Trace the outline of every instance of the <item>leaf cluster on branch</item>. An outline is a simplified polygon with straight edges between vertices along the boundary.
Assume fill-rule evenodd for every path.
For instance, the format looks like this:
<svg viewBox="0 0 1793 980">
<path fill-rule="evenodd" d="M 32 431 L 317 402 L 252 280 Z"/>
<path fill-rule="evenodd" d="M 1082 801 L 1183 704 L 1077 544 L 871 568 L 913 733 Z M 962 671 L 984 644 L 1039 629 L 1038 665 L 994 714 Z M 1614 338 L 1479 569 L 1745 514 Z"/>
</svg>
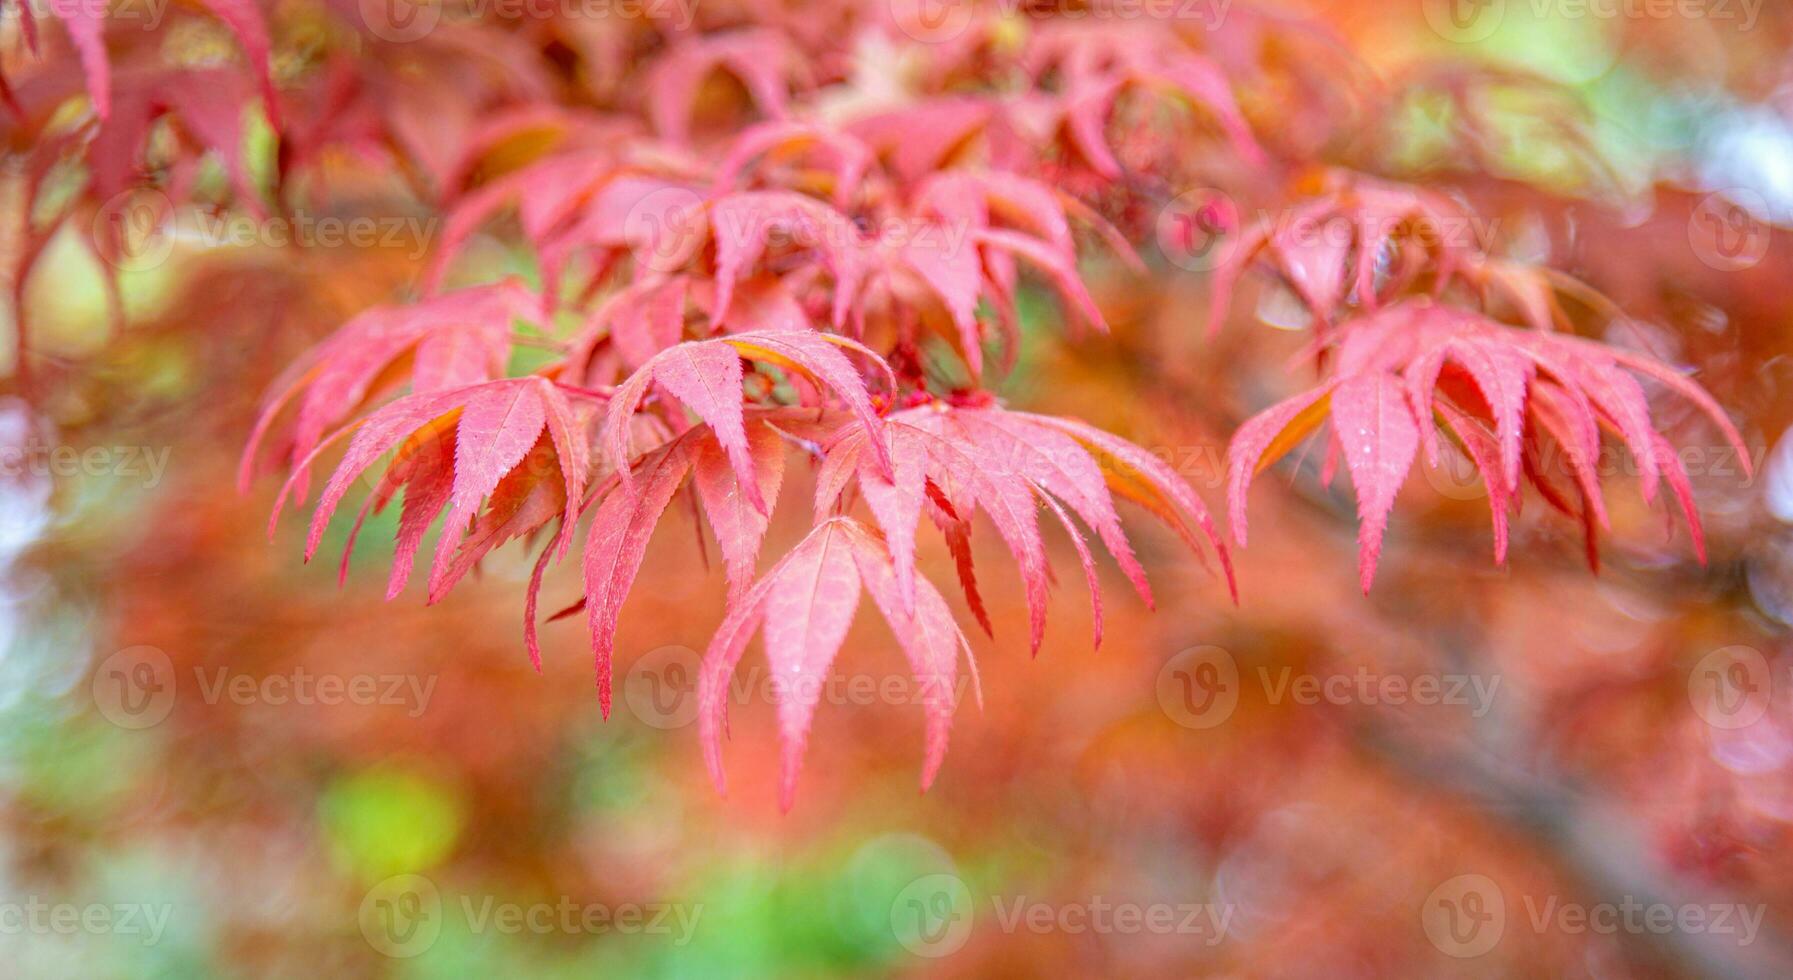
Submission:
<svg viewBox="0 0 1793 980">
<path fill-rule="evenodd" d="M 587 617 L 602 707 L 609 713 L 616 623 L 658 521 L 687 487 L 718 542 L 729 584 L 728 610 L 705 657 L 701 688 L 706 756 L 720 785 L 721 692 L 756 629 L 775 673 L 799 692 L 828 670 L 867 591 L 928 691 L 924 788 L 943 758 L 959 658 L 971 652 L 939 589 L 916 571 L 917 538 L 929 526 L 946 543 L 970 615 L 989 632 L 970 542 L 987 525 L 1013 557 L 1025 591 L 1032 649 L 1041 646 L 1050 576 L 1040 518 L 1062 527 L 1086 574 L 1099 644 L 1103 609 L 1092 536 L 1148 604 L 1153 595 L 1120 518 L 1117 496 L 1165 523 L 1237 594 L 1228 549 L 1200 497 L 1152 452 L 1080 421 L 1006 407 L 989 386 L 1014 366 L 1023 337 L 1016 295 L 1031 280 L 1051 288 L 1072 328 L 1107 329 L 1086 277 L 1098 257 L 1144 277 L 1139 217 L 1174 187 L 1229 182 L 1274 205 L 1256 222 L 1222 200 L 1208 229 L 1223 237 L 1207 327 L 1224 323 L 1234 289 L 1253 272 L 1287 288 L 1311 316 L 1313 389 L 1265 409 L 1238 429 L 1229 452 L 1230 525 L 1246 542 L 1245 496 L 1255 475 L 1324 428 L 1328 479 L 1341 460 L 1359 501 L 1362 587 L 1371 588 L 1394 498 L 1420 453 L 1464 452 L 1485 480 L 1500 563 L 1524 483 L 1593 532 L 1608 519 L 1594 457 L 1609 437 L 1637 456 L 1646 500 L 1667 484 L 1705 558 L 1688 476 L 1655 419 L 1645 380 L 1693 401 L 1734 444 L 1741 441 L 1722 410 L 1674 366 L 1577 336 L 1567 304 L 1599 305 L 1568 276 L 1511 261 L 1455 234 L 1472 216 L 1450 196 L 1337 165 L 1315 107 L 1361 108 L 1378 96 L 1315 26 L 1239 9 L 1219 24 L 1145 20 L 1058 21 L 975 7 L 951 37 L 930 37 L 895 4 L 715 4 L 688 30 L 644 20 L 446 21 L 422 38 L 393 42 L 334 5 L 271 34 L 253 3 L 213 0 L 206 6 L 236 40 L 237 54 L 184 64 L 69 4 L 54 3 L 82 69 L 51 59 L 4 89 L 36 200 L 59 163 L 83 173 L 60 213 L 25 221 L 31 243 L 136 183 L 161 188 L 171 200 L 281 211 L 299 194 L 324 195 L 343 155 L 384 166 L 443 211 L 442 231 L 413 300 L 365 311 L 288 369 L 271 391 L 243 456 L 242 484 L 271 468 L 289 472 L 275 515 L 331 460 L 306 538 L 308 559 L 357 480 L 372 485 L 355 523 L 401 499 L 390 596 L 403 590 L 428 528 L 446 527 L 429 562 L 428 597 L 436 601 L 496 547 L 520 537 L 541 548 L 526 597 L 525 643 L 539 667 L 538 600 L 547 567 L 580 549 Z M 760 555 L 791 457 L 814 464 L 813 531 L 770 563 Z M 464 285 L 470 245 L 482 233 L 515 237 L 534 257 L 540 277 Z M 260 186 L 243 158 L 244 107 L 256 102 L 279 142 L 270 188 Z M 816 699 L 796 693 L 779 702 L 787 804 Z M 304 30 L 322 38 L 276 73 L 269 60 Z M 546 347 L 553 356 L 523 376 L 509 369 L 519 347 Z M 942 350 L 957 363 L 951 382 L 925 364 Z M 1475 115 L 1460 112 L 1458 139 L 1478 144 Z M 202 161 L 222 164 L 223 185 L 198 179 Z M 1545 465 L 1561 448 L 1569 480 Z M 34 248 L 15 272 L 21 297 Z"/>
</svg>

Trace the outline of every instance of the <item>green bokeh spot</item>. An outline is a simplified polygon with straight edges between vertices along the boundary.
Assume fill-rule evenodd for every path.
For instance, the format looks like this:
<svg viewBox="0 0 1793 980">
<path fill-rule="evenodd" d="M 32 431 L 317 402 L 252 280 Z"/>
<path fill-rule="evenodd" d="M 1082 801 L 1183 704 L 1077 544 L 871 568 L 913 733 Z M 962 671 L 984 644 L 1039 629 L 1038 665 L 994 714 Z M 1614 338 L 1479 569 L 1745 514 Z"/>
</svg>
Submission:
<svg viewBox="0 0 1793 980">
<path fill-rule="evenodd" d="M 377 881 L 395 874 L 421 872 L 437 864 L 449 853 L 458 838 L 463 817 L 460 797 L 451 788 L 422 775 L 394 768 L 382 767 L 343 776 L 332 782 L 319 801 L 319 814 L 336 866 L 366 881 Z"/>
</svg>

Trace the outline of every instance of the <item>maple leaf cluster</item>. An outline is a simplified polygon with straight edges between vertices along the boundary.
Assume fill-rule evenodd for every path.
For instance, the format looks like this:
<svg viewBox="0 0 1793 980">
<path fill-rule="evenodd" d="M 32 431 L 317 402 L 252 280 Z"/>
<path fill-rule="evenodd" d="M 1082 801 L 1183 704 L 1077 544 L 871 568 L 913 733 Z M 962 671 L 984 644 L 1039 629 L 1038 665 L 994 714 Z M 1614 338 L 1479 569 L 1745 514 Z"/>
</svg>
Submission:
<svg viewBox="0 0 1793 980">
<path fill-rule="evenodd" d="M 1594 458 L 1608 432 L 1639 459 L 1647 500 L 1666 482 L 1704 555 L 1688 477 L 1655 420 L 1642 377 L 1694 401 L 1734 444 L 1739 436 L 1712 399 L 1668 364 L 1576 336 L 1559 294 L 1586 287 L 1436 232 L 1466 219 L 1462 204 L 1441 194 L 1340 169 L 1297 180 L 1322 154 L 1317 140 L 1280 133 L 1274 121 L 1368 98 L 1330 72 L 1325 39 L 1299 21 L 1241 10 L 1221 24 L 1146 19 L 1053 20 L 970 6 L 950 36 L 936 36 L 902 4 L 716 5 L 686 28 L 645 19 L 453 21 L 401 44 L 332 8 L 321 43 L 277 79 L 263 14 L 247 0 L 208 0 L 239 49 L 222 63 L 170 64 L 147 41 L 111 36 L 85 6 L 53 3 L 82 68 L 52 62 L 3 89 L 41 180 L 72 153 L 86 173 L 82 193 L 31 235 L 41 242 L 70 214 L 144 180 L 191 199 L 200 159 L 218 160 L 230 176 L 218 204 L 282 208 L 295 193 L 322 194 L 344 155 L 387 166 L 445 215 L 416 299 L 361 312 L 275 383 L 243 455 L 242 484 L 269 467 L 289 470 L 273 519 L 331 459 L 306 538 L 308 559 L 357 481 L 372 483 L 354 524 L 401 500 L 389 597 L 402 592 L 429 527 L 445 526 L 429 562 L 427 596 L 436 601 L 495 548 L 516 538 L 541 542 L 526 601 L 525 644 L 539 667 L 538 604 L 548 567 L 580 548 L 587 617 L 601 705 L 608 715 L 616 624 L 656 525 L 679 493 L 689 491 L 716 540 L 729 582 L 729 608 L 705 656 L 701 687 L 706 757 L 720 785 L 721 692 L 756 629 L 789 694 L 778 703 L 788 804 L 815 703 L 813 680 L 827 674 L 866 591 L 927 689 L 925 788 L 944 754 L 960 657 L 971 652 L 941 591 L 916 570 L 917 537 L 930 526 L 953 557 L 966 608 L 990 632 L 969 542 L 986 525 L 1015 558 L 1029 610 L 1030 647 L 1041 645 L 1050 579 L 1041 515 L 1063 527 L 1086 575 L 1099 644 L 1103 610 L 1091 535 L 1148 604 L 1153 596 L 1114 499 L 1140 505 L 1213 564 L 1236 597 L 1228 550 L 1202 499 L 1152 452 L 1082 422 L 1009 409 L 988 388 L 1015 365 L 1022 336 L 1017 295 L 1028 280 L 1050 287 L 1069 325 L 1107 330 L 1084 273 L 1097 254 L 1145 275 L 1134 248 L 1141 202 L 1196 179 L 1241 179 L 1281 200 L 1276 220 L 1227 224 L 1208 325 L 1219 327 L 1241 278 L 1255 268 L 1283 283 L 1311 315 L 1317 387 L 1262 411 L 1239 428 L 1229 452 L 1230 526 L 1242 546 L 1251 479 L 1328 422 L 1326 473 L 1342 459 L 1359 501 L 1363 588 L 1370 589 L 1394 499 L 1419 453 L 1464 452 L 1481 472 L 1492 508 L 1497 563 L 1523 482 L 1593 531 L 1607 520 Z M 814 465 L 813 531 L 765 569 L 760 554 L 791 458 Z M 516 236 L 534 255 L 540 279 L 464 284 L 470 244 L 483 233 Z M 272 190 L 257 186 L 242 155 L 244 107 L 256 102 L 280 140 Z M 547 363 L 520 377 L 508 369 L 519 347 L 551 350 Z M 952 382 L 923 366 L 939 350 L 957 363 Z M 1544 462 L 1567 459 L 1568 486 Z"/>
<path fill-rule="evenodd" d="M 1260 223 L 1229 241 L 1217 267 L 1212 322 L 1220 322 L 1233 283 L 1251 266 L 1272 271 L 1305 306 L 1315 325 L 1313 352 L 1322 376 L 1317 386 L 1264 409 L 1241 425 L 1228 450 L 1229 512 L 1234 535 L 1242 545 L 1247 537 L 1246 495 L 1255 476 L 1291 452 L 1329 419 L 1321 478 L 1329 484 L 1342 459 L 1358 502 L 1361 585 L 1367 594 L 1374 580 L 1389 513 L 1422 447 L 1428 465 L 1438 466 L 1441 436 L 1474 465 L 1486 490 L 1492 516 L 1495 562 L 1505 563 L 1510 513 L 1520 507 L 1522 482 L 1531 484 L 1549 505 L 1583 524 L 1588 562 L 1598 569 L 1597 531 L 1610 526 L 1598 462 L 1605 433 L 1618 438 L 1637 462 L 1642 496 L 1651 503 L 1665 482 L 1684 516 L 1695 553 L 1705 562 L 1704 539 L 1688 473 L 1675 447 L 1655 424 L 1643 378 L 1695 405 L 1735 450 L 1747 475 L 1751 464 L 1740 433 L 1712 397 L 1673 367 L 1642 353 L 1570 335 L 1560 292 L 1590 292 L 1567 276 L 1490 257 L 1441 230 L 1468 220 L 1455 206 L 1432 195 L 1358 176 L 1333 176 L 1316 198 L 1292 209 L 1293 220 Z M 1508 310 L 1526 325 L 1509 325 L 1495 317 Z"/>
</svg>

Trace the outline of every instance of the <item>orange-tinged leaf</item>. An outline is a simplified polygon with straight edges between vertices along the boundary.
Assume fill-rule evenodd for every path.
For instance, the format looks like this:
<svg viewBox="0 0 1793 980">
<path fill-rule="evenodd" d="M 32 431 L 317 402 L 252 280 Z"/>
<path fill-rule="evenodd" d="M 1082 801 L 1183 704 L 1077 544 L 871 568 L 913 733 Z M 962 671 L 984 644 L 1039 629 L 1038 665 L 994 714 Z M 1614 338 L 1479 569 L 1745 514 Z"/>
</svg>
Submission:
<svg viewBox="0 0 1793 980">
<path fill-rule="evenodd" d="M 1333 383 L 1329 382 L 1321 387 L 1299 394 L 1264 410 L 1242 424 L 1234 435 L 1228 449 L 1228 473 L 1229 518 L 1235 541 L 1244 546 L 1248 539 L 1246 497 L 1253 478 L 1290 451 L 1317 428 L 1330 409 Z"/>
</svg>

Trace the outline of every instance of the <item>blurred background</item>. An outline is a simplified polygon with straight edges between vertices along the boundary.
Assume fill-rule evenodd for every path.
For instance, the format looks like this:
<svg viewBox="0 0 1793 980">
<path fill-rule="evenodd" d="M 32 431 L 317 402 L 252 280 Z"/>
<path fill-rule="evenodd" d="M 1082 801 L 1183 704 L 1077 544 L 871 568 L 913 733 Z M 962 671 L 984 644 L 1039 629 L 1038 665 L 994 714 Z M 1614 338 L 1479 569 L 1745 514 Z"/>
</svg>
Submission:
<svg viewBox="0 0 1793 980">
<path fill-rule="evenodd" d="M 600 719 L 582 620 L 545 624 L 542 673 L 524 655 L 519 612 L 531 554 L 510 547 L 434 608 L 416 586 L 391 604 L 381 599 L 397 511 L 371 518 L 339 587 L 333 561 L 302 564 L 301 520 L 266 533 L 273 481 L 238 495 L 233 474 L 260 396 L 279 369 L 358 310 L 400 294 L 416 276 L 440 223 L 381 177 L 341 175 L 333 217 L 382 216 L 399 236 L 366 245 L 188 247 L 122 274 L 125 324 L 107 315 L 104 274 L 74 242 L 54 242 L 30 285 L 35 348 L 57 380 L 36 404 L 0 402 L 0 437 L 11 459 L 0 500 L 0 974 L 25 977 L 1122 975 L 1137 976 L 1783 976 L 1793 969 L 1793 656 L 1792 417 L 1793 19 L 1762 3 L 1413 3 L 1296 5 L 1380 78 L 1414 82 L 1382 170 L 1451 187 L 1487 218 L 1504 251 L 1576 273 L 1635 317 L 1630 339 L 1697 373 L 1741 426 L 1759 465 L 1753 478 L 1695 427 L 1681 445 L 1715 447 L 1694 476 L 1712 558 L 1704 568 L 1634 493 L 1618 491 L 1601 573 L 1585 567 L 1577 528 L 1529 501 L 1506 569 L 1492 566 L 1485 501 L 1469 475 L 1409 481 L 1374 593 L 1359 593 L 1350 489 L 1277 469 L 1253 496 L 1251 547 L 1235 552 L 1242 602 L 1150 521 L 1129 521 L 1160 603 L 1147 613 L 1109 568 L 1107 639 L 1092 651 L 1081 588 L 1056 590 L 1046 647 L 1029 660 L 1020 586 L 999 549 L 981 562 L 996 641 L 975 635 L 984 704 L 962 703 L 939 782 L 918 795 L 922 718 L 899 651 L 876 617 L 860 616 L 818 713 L 796 807 L 780 814 L 770 688 L 756 644 L 736 683 L 727 798 L 708 783 L 695 731 L 694 666 L 722 612 L 724 575 L 691 546 L 699 525 L 675 506 L 622 616 L 615 716 Z M 1226 438 L 1243 418 L 1292 389 L 1288 295 L 1255 283 L 1218 339 L 1205 338 L 1207 276 L 1152 253 L 1150 281 L 1090 269 L 1114 337 L 1068 338 L 1046 296 L 1025 305 L 1024 357 L 1003 395 L 1030 409 L 1078 416 L 1162 453 L 1217 510 Z M 1523 85 L 1461 105 L 1436 59 L 1543 74 L 1586 101 L 1588 146 L 1558 137 Z M 531 271 L 531 256 L 497 236 L 478 239 L 467 278 Z M 573 564 L 551 570 L 544 603 L 557 610 L 579 592 Z M 1252 119 L 1267 141 L 1304 139 L 1302 119 Z M 774 553 L 796 541 L 806 518 L 788 506 L 772 530 Z M 923 547 L 922 570 L 939 583 L 953 575 L 944 549 Z M 800 501 L 813 474 L 796 467 L 787 493 Z M 1060 538 L 1055 569 L 1077 567 Z"/>
</svg>

